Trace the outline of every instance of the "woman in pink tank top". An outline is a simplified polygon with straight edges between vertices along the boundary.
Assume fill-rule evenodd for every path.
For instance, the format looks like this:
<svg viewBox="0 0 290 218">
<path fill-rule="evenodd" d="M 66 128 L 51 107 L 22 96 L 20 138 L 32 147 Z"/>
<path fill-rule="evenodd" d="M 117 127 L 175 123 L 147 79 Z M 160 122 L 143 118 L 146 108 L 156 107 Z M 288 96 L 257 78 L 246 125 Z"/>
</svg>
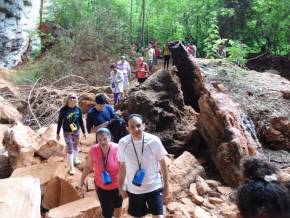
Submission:
<svg viewBox="0 0 290 218">
<path fill-rule="evenodd" d="M 116 217 L 121 217 L 122 209 L 122 198 L 119 192 L 118 187 L 118 183 L 119 163 L 117 157 L 118 145 L 112 142 L 111 141 L 111 136 L 110 131 L 106 128 L 101 128 L 97 130 L 96 136 L 98 144 L 92 146 L 89 153 L 81 178 L 81 187 L 84 187 L 85 179 L 90 172 L 94 171 L 94 176 L 97 194 L 101 205 L 103 215 L 105 218 Z"/>
</svg>

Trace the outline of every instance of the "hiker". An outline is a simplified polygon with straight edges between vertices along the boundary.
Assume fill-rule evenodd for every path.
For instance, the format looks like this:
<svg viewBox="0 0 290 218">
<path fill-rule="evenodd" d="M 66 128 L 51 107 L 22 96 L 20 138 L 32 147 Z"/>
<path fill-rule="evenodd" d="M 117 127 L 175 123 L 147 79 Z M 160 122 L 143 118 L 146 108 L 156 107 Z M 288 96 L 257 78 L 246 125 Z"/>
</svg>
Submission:
<svg viewBox="0 0 290 218">
<path fill-rule="evenodd" d="M 196 45 L 192 44 L 191 47 L 192 45 L 192 54 L 195 59 L 197 57 L 197 53 L 198 53 Z"/>
<path fill-rule="evenodd" d="M 96 95 L 95 100 L 96 104 L 95 107 L 89 109 L 87 116 L 87 120 L 86 125 L 88 133 L 94 133 L 100 128 L 104 127 L 108 127 L 109 123 L 109 121 L 122 114 L 120 110 L 115 112 L 113 108 L 109 105 L 106 96 L 103 94 L 100 94 Z"/>
<path fill-rule="evenodd" d="M 131 75 L 131 71 L 130 64 L 126 61 L 126 57 L 125 56 L 121 56 L 121 60 L 117 63 L 117 69 L 120 70 L 123 74 L 124 79 L 123 84 L 123 97 L 122 95 L 123 99 L 127 94 L 127 92 L 129 88 L 129 76 Z"/>
<path fill-rule="evenodd" d="M 217 50 L 218 56 L 218 57 L 222 59 L 225 58 L 226 58 L 226 50 L 225 46 L 221 45 L 218 46 L 218 52 Z"/>
<path fill-rule="evenodd" d="M 157 65 L 158 63 L 158 59 L 162 58 L 161 57 L 161 53 L 160 48 L 156 47 L 158 48 L 155 48 L 155 57 L 156 57 L 154 61 L 154 64 Z"/>
<path fill-rule="evenodd" d="M 165 71 L 165 66 L 168 71 L 169 64 L 171 53 L 168 46 L 169 46 L 168 42 L 167 42 L 164 47 L 163 51 L 164 65 L 164 69 Z"/>
<path fill-rule="evenodd" d="M 163 201 L 167 201 L 169 196 L 168 171 L 164 158 L 167 153 L 160 140 L 157 136 L 144 132 L 145 126 L 142 116 L 138 114 L 130 114 L 128 121 L 128 130 L 130 134 L 119 140 L 117 157 L 120 163 L 119 176 L 119 191 L 123 198 L 129 197 L 128 214 L 134 217 L 142 217 L 149 213 L 154 217 L 163 217 Z"/>
<path fill-rule="evenodd" d="M 69 169 L 68 173 L 71 175 L 75 175 L 75 170 L 74 165 L 80 164 L 78 157 L 79 148 L 80 132 L 80 128 L 86 138 L 86 134 L 83 122 L 81 109 L 77 105 L 78 100 L 76 94 L 69 94 L 64 101 L 64 106 L 60 109 L 58 121 L 57 126 L 57 135 L 56 135 L 58 142 L 60 139 L 60 131 L 63 126 L 63 133 L 66 144 L 67 160 L 68 158 Z"/>
<path fill-rule="evenodd" d="M 123 92 L 123 85 L 124 79 L 123 72 L 119 70 L 118 71 L 116 64 L 115 65 L 114 63 L 110 65 L 111 70 L 110 74 L 111 86 L 112 91 L 114 95 L 114 106 L 118 106 L 119 105 L 121 100 L 121 96 Z"/>
<path fill-rule="evenodd" d="M 237 204 L 241 214 L 245 218 L 290 218 L 290 194 L 287 188 L 278 181 L 278 170 L 276 167 L 265 160 L 254 157 L 247 157 L 243 159 L 242 164 L 244 180 L 238 189 L 237 200 Z"/>
<path fill-rule="evenodd" d="M 137 60 L 136 66 L 137 66 L 136 70 L 134 70 L 134 72 L 136 75 L 137 81 L 138 79 L 139 84 L 141 84 L 147 79 L 149 71 L 148 70 L 148 66 L 144 61 L 143 57 L 139 57 Z"/>
<path fill-rule="evenodd" d="M 93 145 L 90 150 L 88 154 L 87 158 L 81 178 L 80 185 L 85 190 L 87 185 L 86 186 L 85 180 L 88 174 L 90 174 L 93 170 L 94 174 L 94 178 L 97 195 L 101 205 L 103 217 L 108 218 L 114 217 L 119 218 L 122 214 L 122 204 L 123 200 L 119 192 L 118 187 L 118 182 L 119 164 L 117 158 L 118 145 L 112 142 L 111 141 L 111 136 L 110 131 L 106 128 L 99 128 L 96 133 L 97 144 Z"/>
<path fill-rule="evenodd" d="M 155 55 L 155 50 L 150 43 L 147 51 L 146 56 L 146 57 L 149 68 L 149 72 L 152 73 L 153 71 L 154 58 L 156 58 Z"/>
</svg>

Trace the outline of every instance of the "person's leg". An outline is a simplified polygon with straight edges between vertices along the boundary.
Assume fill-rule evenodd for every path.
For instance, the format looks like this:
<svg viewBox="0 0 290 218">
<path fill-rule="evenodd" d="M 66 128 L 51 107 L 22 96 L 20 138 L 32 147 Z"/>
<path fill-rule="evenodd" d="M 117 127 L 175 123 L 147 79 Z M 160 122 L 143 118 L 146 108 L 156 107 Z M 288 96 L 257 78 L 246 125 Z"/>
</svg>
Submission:
<svg viewBox="0 0 290 218">
<path fill-rule="evenodd" d="M 128 214 L 134 217 L 143 217 L 148 213 L 148 209 L 146 203 L 146 194 L 133 194 L 128 192 L 129 205 L 128 208 Z"/>
<path fill-rule="evenodd" d="M 114 217 L 116 218 L 120 218 L 122 214 L 122 204 L 123 200 L 120 194 L 118 189 L 114 189 L 116 190 L 112 190 L 114 194 Z"/>
<path fill-rule="evenodd" d="M 74 163 L 73 147 L 73 143 L 72 134 L 68 133 L 64 133 L 64 138 L 66 143 L 67 157 L 69 169 L 68 173 L 71 175 L 75 174 Z"/>
<path fill-rule="evenodd" d="M 118 105 L 117 104 L 118 98 L 118 93 L 114 93 L 114 106 Z"/>
<path fill-rule="evenodd" d="M 163 60 L 164 64 L 164 69 L 165 71 L 166 63 L 166 56 L 163 57 L 164 62 Z"/>
<path fill-rule="evenodd" d="M 158 218 L 162 218 L 163 216 L 163 189 L 158 189 L 158 190 L 148 193 L 146 197 L 146 201 L 148 206 L 149 212 L 150 213 L 151 213 L 153 217 Z"/>
<path fill-rule="evenodd" d="M 167 58 L 166 63 L 166 68 L 168 71 L 169 65 L 170 56 L 167 56 L 166 60 Z"/>
<path fill-rule="evenodd" d="M 114 106 L 118 106 L 120 104 L 121 100 L 121 95 L 123 95 L 119 92 L 120 93 L 114 93 Z"/>
<path fill-rule="evenodd" d="M 111 190 L 104 190 L 98 187 L 97 188 L 97 194 L 101 205 L 102 211 L 102 215 L 106 218 L 111 218 L 113 217 L 114 209 L 114 195 Z"/>
<path fill-rule="evenodd" d="M 81 163 L 82 162 L 78 159 L 79 147 L 80 135 L 80 131 L 78 130 L 72 133 L 73 147 L 73 155 L 74 165 L 77 165 Z"/>
</svg>

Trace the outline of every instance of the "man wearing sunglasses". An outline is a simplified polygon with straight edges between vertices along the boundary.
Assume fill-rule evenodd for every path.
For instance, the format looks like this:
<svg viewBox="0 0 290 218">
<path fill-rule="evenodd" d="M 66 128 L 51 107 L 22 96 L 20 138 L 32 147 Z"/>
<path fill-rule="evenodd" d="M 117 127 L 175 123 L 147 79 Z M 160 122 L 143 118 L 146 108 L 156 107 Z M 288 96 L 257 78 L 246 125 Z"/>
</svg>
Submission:
<svg viewBox="0 0 290 218">
<path fill-rule="evenodd" d="M 153 217 L 163 217 L 163 201 L 167 201 L 169 196 L 168 183 L 168 171 L 164 159 L 167 153 L 160 140 L 157 136 L 144 132 L 145 126 L 142 116 L 137 114 L 133 114 L 129 116 L 127 128 L 130 134 L 122 138 L 119 142 L 119 147 L 117 157 L 120 163 L 119 172 L 119 191 L 123 198 L 129 197 L 129 204 L 128 213 L 134 217 L 142 217 L 148 214 L 152 214 Z M 125 185 L 125 180 L 127 181 Z"/>
</svg>

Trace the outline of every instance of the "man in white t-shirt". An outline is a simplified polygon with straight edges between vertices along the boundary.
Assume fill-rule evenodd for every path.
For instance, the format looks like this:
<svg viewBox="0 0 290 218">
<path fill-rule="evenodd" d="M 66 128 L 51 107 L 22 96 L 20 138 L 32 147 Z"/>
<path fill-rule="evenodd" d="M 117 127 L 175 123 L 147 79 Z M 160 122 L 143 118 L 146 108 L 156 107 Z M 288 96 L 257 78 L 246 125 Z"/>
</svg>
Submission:
<svg viewBox="0 0 290 218">
<path fill-rule="evenodd" d="M 128 213 L 134 217 L 142 217 L 147 214 L 151 214 L 155 217 L 163 217 L 163 201 L 167 201 L 169 196 L 168 183 L 168 170 L 164 158 L 167 153 L 160 140 L 157 136 L 144 132 L 145 127 L 142 116 L 137 114 L 133 114 L 129 116 L 128 125 L 128 130 L 130 134 L 121 139 L 119 142 L 117 157 L 120 163 L 119 172 L 119 191 L 123 198 L 129 197 L 129 204 Z M 160 170 L 163 178 L 161 180 Z"/>
</svg>

